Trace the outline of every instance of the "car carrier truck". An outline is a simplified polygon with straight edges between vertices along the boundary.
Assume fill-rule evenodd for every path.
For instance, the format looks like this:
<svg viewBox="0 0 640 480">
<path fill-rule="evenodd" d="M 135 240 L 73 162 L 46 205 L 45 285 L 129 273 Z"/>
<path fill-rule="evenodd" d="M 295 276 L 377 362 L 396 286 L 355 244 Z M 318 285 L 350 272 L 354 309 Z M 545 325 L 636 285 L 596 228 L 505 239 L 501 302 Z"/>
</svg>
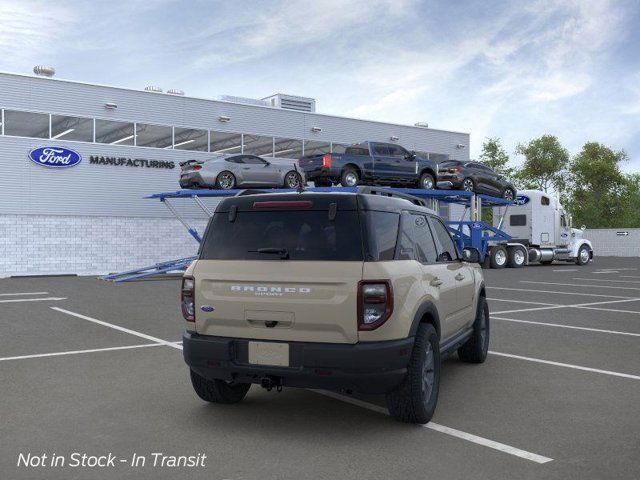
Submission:
<svg viewBox="0 0 640 480">
<path fill-rule="evenodd" d="M 497 242 L 489 246 L 486 258 L 487 265 L 493 268 L 502 268 L 506 266 L 518 268 L 531 263 L 550 264 L 554 261 L 571 262 L 582 266 L 593 260 L 593 248 L 591 242 L 583 237 L 585 226 L 580 229 L 572 228 L 571 218 L 557 199 L 544 192 L 535 190 L 520 190 L 512 206 L 493 208 L 493 226 L 512 237 L 507 242 Z"/>
</svg>

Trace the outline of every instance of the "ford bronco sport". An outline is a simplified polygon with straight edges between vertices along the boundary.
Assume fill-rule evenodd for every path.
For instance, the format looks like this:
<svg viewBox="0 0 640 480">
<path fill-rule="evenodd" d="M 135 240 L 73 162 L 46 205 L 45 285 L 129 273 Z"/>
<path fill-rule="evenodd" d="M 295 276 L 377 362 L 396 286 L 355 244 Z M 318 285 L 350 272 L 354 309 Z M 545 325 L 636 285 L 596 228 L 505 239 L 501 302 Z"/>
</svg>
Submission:
<svg viewBox="0 0 640 480">
<path fill-rule="evenodd" d="M 183 339 L 185 361 L 190 366 L 193 388 L 202 399 L 216 403 L 241 402 L 253 382 L 268 389 L 288 386 L 360 393 L 385 394 L 391 416 L 404 422 L 425 423 L 431 419 L 437 403 L 442 358 L 456 351 L 463 362 L 482 363 L 486 358 L 489 340 L 489 314 L 481 270 L 477 262 L 477 251 L 465 250 L 463 259 L 443 222 L 417 198 L 362 186 L 357 192 L 247 193 L 222 200 L 209 222 L 197 260 L 186 270 L 182 283 L 181 304 L 187 327 Z"/>
</svg>

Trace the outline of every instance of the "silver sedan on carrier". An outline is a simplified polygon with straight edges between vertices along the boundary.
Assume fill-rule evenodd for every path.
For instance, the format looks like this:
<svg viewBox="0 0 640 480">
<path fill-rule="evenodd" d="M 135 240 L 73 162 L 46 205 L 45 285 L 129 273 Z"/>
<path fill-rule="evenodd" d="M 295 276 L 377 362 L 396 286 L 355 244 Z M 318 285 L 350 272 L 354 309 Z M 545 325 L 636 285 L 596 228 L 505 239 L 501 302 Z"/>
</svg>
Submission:
<svg viewBox="0 0 640 480">
<path fill-rule="evenodd" d="M 180 188 L 209 188 L 228 189 L 250 187 L 272 187 L 297 188 L 305 182 L 303 172 L 298 168 L 295 160 L 279 159 L 273 159 L 267 160 L 259 156 L 246 154 L 235 154 L 231 155 L 221 155 L 208 160 L 191 160 L 180 163 L 181 168 L 180 183 Z"/>
</svg>

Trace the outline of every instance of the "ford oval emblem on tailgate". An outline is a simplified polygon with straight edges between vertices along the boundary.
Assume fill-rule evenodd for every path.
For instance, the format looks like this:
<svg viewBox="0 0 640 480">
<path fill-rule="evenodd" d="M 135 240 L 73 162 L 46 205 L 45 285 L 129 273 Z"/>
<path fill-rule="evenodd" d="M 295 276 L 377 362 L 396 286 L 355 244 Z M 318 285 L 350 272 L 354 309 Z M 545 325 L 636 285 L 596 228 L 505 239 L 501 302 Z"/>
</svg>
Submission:
<svg viewBox="0 0 640 480">
<path fill-rule="evenodd" d="M 203 305 L 202 307 L 201 305 L 201 310 L 205 312 L 213 312 L 215 309 L 216 308 L 210 305 Z"/>
<path fill-rule="evenodd" d="M 62 168 L 72 167 L 80 163 L 82 159 L 81 155 L 73 150 L 67 148 L 61 147 L 48 146 L 34 149 L 29 152 L 29 159 L 36 164 L 47 167 Z"/>
</svg>

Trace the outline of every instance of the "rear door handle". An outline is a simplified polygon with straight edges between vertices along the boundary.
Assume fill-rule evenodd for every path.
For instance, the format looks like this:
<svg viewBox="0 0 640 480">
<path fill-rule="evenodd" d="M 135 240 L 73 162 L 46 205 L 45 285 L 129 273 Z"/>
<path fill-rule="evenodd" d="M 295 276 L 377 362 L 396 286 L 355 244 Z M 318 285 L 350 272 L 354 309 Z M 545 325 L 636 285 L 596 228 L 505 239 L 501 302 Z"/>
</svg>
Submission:
<svg viewBox="0 0 640 480">
<path fill-rule="evenodd" d="M 455 277 L 455 278 L 457 281 L 461 281 L 464 280 L 465 276 L 460 273 L 458 273 Z"/>
<path fill-rule="evenodd" d="M 436 287 L 438 287 L 443 284 L 443 281 L 436 277 L 430 281 L 430 285 Z"/>
</svg>

